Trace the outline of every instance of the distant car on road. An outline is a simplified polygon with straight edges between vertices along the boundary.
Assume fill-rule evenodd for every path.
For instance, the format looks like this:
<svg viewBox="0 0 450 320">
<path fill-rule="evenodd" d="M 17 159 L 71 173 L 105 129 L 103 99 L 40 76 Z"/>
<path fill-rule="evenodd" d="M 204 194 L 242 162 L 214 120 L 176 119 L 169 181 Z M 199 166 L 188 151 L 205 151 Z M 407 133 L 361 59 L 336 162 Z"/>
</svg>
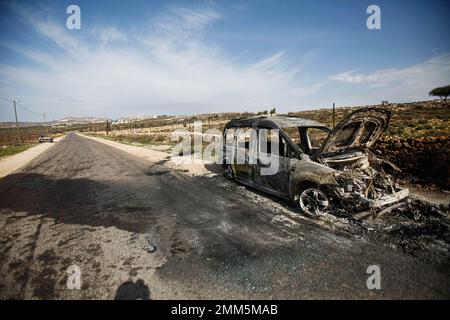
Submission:
<svg viewBox="0 0 450 320">
<path fill-rule="evenodd" d="M 48 142 L 53 142 L 53 137 L 49 135 L 41 135 L 39 138 L 39 143 Z"/>
<path fill-rule="evenodd" d="M 298 203 L 303 211 L 311 215 L 320 216 L 333 207 L 340 207 L 349 212 L 371 212 L 375 209 L 386 210 L 407 197 L 409 192 L 407 188 L 400 187 L 396 181 L 400 169 L 389 161 L 379 158 L 369 150 L 383 132 L 389 127 L 390 111 L 379 108 L 366 108 L 354 112 L 341 122 L 332 131 L 322 124 L 312 120 L 295 117 L 285 117 L 281 116 L 244 118 L 232 120 L 226 124 L 223 134 L 223 147 L 222 166 L 226 176 L 242 183 L 271 194 L 293 200 Z M 276 160 L 278 168 L 273 174 L 263 174 L 271 164 L 267 159 Z"/>
</svg>

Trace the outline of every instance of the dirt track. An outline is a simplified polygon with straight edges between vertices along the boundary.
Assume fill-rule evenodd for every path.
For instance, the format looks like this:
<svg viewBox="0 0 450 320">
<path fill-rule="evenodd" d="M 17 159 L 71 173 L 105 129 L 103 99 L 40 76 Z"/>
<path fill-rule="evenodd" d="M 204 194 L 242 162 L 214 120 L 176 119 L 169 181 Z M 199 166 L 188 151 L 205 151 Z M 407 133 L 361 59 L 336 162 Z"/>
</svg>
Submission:
<svg viewBox="0 0 450 320">
<path fill-rule="evenodd" d="M 425 262 L 401 251 L 374 243 L 363 237 L 337 232 L 302 219 L 286 215 L 275 207 L 253 201 L 247 193 L 240 193 L 221 177 L 191 177 L 163 165 L 168 159 L 153 163 L 92 140 L 71 134 L 19 171 L 0 180 L 0 298 L 71 298 L 80 299 L 149 298 L 154 299 L 189 298 L 450 298 L 450 270 L 448 262 Z M 374 264 L 381 266 L 382 290 L 368 290 L 366 286 L 366 268 Z M 67 269 L 70 265 L 81 267 L 82 290 L 66 289 Z"/>
</svg>

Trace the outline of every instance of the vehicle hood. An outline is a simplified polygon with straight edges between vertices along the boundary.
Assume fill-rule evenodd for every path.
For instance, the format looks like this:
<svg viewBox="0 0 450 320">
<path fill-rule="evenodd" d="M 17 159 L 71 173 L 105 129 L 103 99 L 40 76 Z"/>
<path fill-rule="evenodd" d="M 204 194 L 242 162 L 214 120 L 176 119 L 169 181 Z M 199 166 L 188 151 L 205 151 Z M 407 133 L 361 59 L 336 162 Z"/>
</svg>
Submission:
<svg viewBox="0 0 450 320">
<path fill-rule="evenodd" d="M 390 111 L 379 108 L 366 108 L 352 112 L 349 116 L 339 123 L 336 126 L 330 133 L 317 153 L 317 157 L 325 157 L 330 154 L 345 152 L 352 149 L 370 148 L 377 140 L 382 133 L 388 128 L 390 117 Z"/>
</svg>

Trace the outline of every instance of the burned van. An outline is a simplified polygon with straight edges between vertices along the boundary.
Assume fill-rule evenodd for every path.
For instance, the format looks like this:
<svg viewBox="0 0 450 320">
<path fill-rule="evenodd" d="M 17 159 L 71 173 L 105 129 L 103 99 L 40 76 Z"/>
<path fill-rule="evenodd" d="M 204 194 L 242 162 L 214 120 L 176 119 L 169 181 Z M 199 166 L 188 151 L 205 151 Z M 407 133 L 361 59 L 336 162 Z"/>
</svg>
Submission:
<svg viewBox="0 0 450 320">
<path fill-rule="evenodd" d="M 377 108 L 367 108 L 355 111 L 331 130 L 320 122 L 296 117 L 284 117 L 280 116 L 243 118 L 232 120 L 226 124 L 223 134 L 223 145 L 222 166 L 227 177 L 265 192 L 297 202 L 305 213 L 316 216 L 324 214 L 332 208 L 341 208 L 353 213 L 384 210 L 404 200 L 408 196 L 409 190 L 398 185 L 397 180 L 400 169 L 389 161 L 379 158 L 369 149 L 389 126 L 390 114 L 388 110 Z"/>
</svg>

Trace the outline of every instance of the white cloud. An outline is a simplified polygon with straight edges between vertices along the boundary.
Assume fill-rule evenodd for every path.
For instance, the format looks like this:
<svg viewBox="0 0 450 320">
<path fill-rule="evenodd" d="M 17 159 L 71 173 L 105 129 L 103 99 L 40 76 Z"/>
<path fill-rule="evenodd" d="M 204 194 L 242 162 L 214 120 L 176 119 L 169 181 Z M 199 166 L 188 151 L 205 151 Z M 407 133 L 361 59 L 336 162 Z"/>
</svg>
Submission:
<svg viewBox="0 0 450 320">
<path fill-rule="evenodd" d="M 125 42 L 127 39 L 127 35 L 122 32 L 120 32 L 117 28 L 112 26 L 107 26 L 109 27 L 94 27 L 92 30 L 93 35 L 98 37 L 100 40 L 102 45 L 106 45 L 110 43 L 117 42 Z"/>
<path fill-rule="evenodd" d="M 48 18 L 49 12 L 46 10 L 31 9 L 18 2 L 11 2 L 11 10 L 16 13 L 20 20 L 26 24 L 34 28 L 38 35 L 50 40 L 60 48 L 69 51 L 80 50 L 82 46 L 78 40 L 70 35 L 65 27 L 55 23 Z"/>
<path fill-rule="evenodd" d="M 440 56 L 434 57 L 424 62 L 401 69 L 386 69 L 364 74 L 358 73 L 354 70 L 343 72 L 329 77 L 330 80 L 360 84 L 367 83 L 377 87 L 387 86 L 393 83 L 409 84 L 418 81 L 427 86 L 431 84 L 425 80 L 432 80 L 433 82 L 446 81 L 450 80 L 450 54 L 445 54 Z"/>
<path fill-rule="evenodd" d="M 9 83 L 0 88 L 0 92 L 13 92 L 24 93 L 26 101 L 37 109 L 59 117 L 69 115 L 93 115 L 117 117 L 129 114 L 188 114 L 196 112 L 259 110 L 274 105 L 285 109 L 299 105 L 301 98 L 318 91 L 324 83 L 317 83 L 304 87 L 297 84 L 298 70 L 288 63 L 284 50 L 248 66 L 228 57 L 216 46 L 205 41 L 202 35 L 205 27 L 220 18 L 220 14 L 210 9 L 196 10 L 181 8 L 173 8 L 140 34 L 127 34 L 113 27 L 95 27 L 91 33 L 98 41 L 81 40 L 70 31 L 48 20 L 26 17 L 26 21 L 42 36 L 54 42 L 63 52 L 56 54 L 16 45 L 8 46 L 30 59 L 43 65 L 38 68 L 0 64 L 0 77 Z M 106 46 L 113 41 L 116 45 Z"/>
<path fill-rule="evenodd" d="M 195 10 L 184 8 L 172 8 L 172 12 L 176 17 L 180 18 L 186 28 L 187 27 L 193 29 L 200 29 L 214 21 L 220 18 L 220 14 L 216 11 L 211 9 L 201 10 Z"/>
<path fill-rule="evenodd" d="M 342 97 L 342 102 L 350 104 L 377 103 L 383 100 L 404 102 L 424 100 L 429 99 L 428 92 L 435 87 L 446 85 L 450 82 L 450 54 L 444 54 L 429 59 L 423 62 L 403 68 L 395 68 L 379 70 L 371 73 L 359 73 L 355 70 L 346 71 L 329 77 L 330 80 L 346 84 L 352 88 L 341 88 L 344 93 L 348 89 L 352 90 L 352 94 Z"/>
</svg>

